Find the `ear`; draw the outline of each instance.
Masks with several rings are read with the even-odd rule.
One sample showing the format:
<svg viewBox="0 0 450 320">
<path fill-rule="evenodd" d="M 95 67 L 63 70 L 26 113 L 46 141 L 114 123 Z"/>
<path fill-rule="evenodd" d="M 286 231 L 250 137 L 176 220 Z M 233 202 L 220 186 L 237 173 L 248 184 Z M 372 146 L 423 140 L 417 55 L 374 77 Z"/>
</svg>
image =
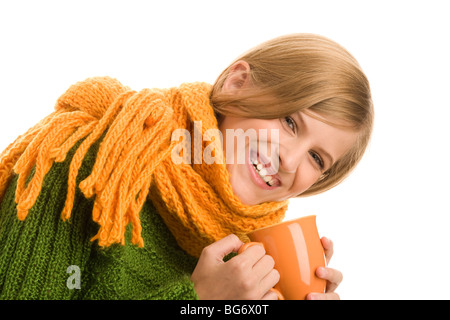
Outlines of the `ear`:
<svg viewBox="0 0 450 320">
<path fill-rule="evenodd" d="M 222 87 L 222 91 L 228 93 L 232 93 L 244 88 L 250 85 L 250 66 L 246 61 L 240 60 L 235 63 L 231 66 L 227 77 Z"/>
</svg>

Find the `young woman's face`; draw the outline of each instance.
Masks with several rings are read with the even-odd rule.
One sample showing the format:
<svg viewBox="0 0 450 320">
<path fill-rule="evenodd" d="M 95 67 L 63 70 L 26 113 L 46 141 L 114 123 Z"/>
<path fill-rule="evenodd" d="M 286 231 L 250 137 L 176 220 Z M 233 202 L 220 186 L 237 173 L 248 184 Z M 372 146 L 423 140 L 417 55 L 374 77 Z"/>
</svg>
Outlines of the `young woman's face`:
<svg viewBox="0 0 450 320">
<path fill-rule="evenodd" d="M 301 112 L 297 112 L 289 117 L 268 120 L 225 117 L 218 128 L 222 131 L 224 152 L 227 156 L 227 168 L 231 177 L 231 183 L 234 192 L 244 204 L 253 205 L 271 201 L 279 201 L 294 197 L 304 192 L 318 180 L 320 176 L 348 151 L 355 142 L 357 133 L 332 126 Z M 232 134 L 237 132 L 244 132 L 244 137 L 240 136 L 241 141 Z M 265 146 L 265 151 L 257 146 Z M 229 140 L 227 142 L 227 128 Z M 257 133 L 252 135 L 247 133 Z"/>
<path fill-rule="evenodd" d="M 294 197 L 304 192 L 318 180 L 320 176 L 348 151 L 355 142 L 358 133 L 329 125 L 315 118 L 317 114 L 312 117 L 300 111 L 288 117 L 268 120 L 240 118 L 225 116 L 219 125 L 223 138 L 223 146 L 227 159 L 227 168 L 231 176 L 231 182 L 234 192 L 244 204 L 252 205 L 270 201 L 279 201 Z M 250 65 L 244 61 L 238 61 L 231 68 L 221 90 L 229 94 L 238 94 L 239 90 L 247 86 L 252 86 L 250 79 Z M 240 131 L 244 133 L 253 132 L 257 135 L 246 135 L 244 143 L 239 143 L 233 135 L 229 135 L 231 141 L 227 141 L 227 128 L 231 134 Z M 267 156 L 260 154 L 256 145 L 265 145 Z M 229 161 L 231 150 L 233 154 L 234 161 Z M 270 135 L 274 131 L 277 135 Z"/>
</svg>

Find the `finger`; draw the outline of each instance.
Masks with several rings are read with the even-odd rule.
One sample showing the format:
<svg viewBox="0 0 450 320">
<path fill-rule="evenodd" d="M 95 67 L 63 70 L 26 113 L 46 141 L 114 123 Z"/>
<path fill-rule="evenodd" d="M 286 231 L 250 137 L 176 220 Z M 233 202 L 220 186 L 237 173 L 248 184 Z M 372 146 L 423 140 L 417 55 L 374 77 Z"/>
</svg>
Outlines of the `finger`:
<svg viewBox="0 0 450 320">
<path fill-rule="evenodd" d="M 266 252 L 264 246 L 259 244 L 255 244 L 255 245 L 249 247 L 233 259 L 237 262 L 239 260 L 246 260 L 250 263 L 252 268 L 253 268 L 258 261 L 263 258 Z"/>
<path fill-rule="evenodd" d="M 333 292 L 331 293 L 312 293 L 308 294 L 306 299 L 309 300 L 340 300 L 340 296 L 337 293 Z"/>
<path fill-rule="evenodd" d="M 267 275 L 273 270 L 275 263 L 274 259 L 269 255 L 265 255 L 258 261 L 257 261 L 253 267 L 253 271 L 258 277 L 262 279 L 263 278 Z"/>
<path fill-rule="evenodd" d="M 342 282 L 343 278 L 343 274 L 339 271 L 335 269 L 324 267 L 326 268 L 320 267 L 316 269 L 316 274 L 319 278 L 327 280 L 326 292 L 334 292 L 341 282 Z"/>
<path fill-rule="evenodd" d="M 227 255 L 232 252 L 237 252 L 243 243 L 236 235 L 231 234 L 219 240 L 204 248 L 201 255 L 200 259 L 204 258 L 213 259 L 217 260 L 219 263 L 223 263 L 223 258 Z"/>
<path fill-rule="evenodd" d="M 279 300 L 278 294 L 273 291 L 267 291 L 267 293 L 260 299 L 263 300 Z"/>
<path fill-rule="evenodd" d="M 328 265 L 333 255 L 334 251 L 334 247 L 333 242 L 329 239 L 325 237 L 322 237 L 321 240 L 322 245 L 324 249 L 326 260 L 326 264 Z"/>
<path fill-rule="evenodd" d="M 280 275 L 278 271 L 276 269 L 272 269 L 261 281 L 260 284 L 261 292 L 266 292 L 270 290 L 272 288 L 278 283 L 280 279 Z"/>
</svg>

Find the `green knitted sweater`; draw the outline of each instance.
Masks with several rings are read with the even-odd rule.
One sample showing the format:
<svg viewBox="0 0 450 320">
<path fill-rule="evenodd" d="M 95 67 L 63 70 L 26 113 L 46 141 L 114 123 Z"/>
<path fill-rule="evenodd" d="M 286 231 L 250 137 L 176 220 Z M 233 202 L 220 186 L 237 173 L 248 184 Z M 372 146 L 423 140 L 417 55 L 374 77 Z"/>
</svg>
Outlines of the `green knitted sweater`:
<svg viewBox="0 0 450 320">
<path fill-rule="evenodd" d="M 59 217 L 66 197 L 68 171 L 71 159 L 80 142 L 67 155 L 65 162 L 55 163 L 46 176 L 42 190 L 35 204 L 24 221 L 20 221 L 17 216 L 14 198 L 17 177 L 13 177 L 7 191 L 0 203 L 0 299 L 197 299 L 190 276 L 198 260 L 184 252 L 177 244 L 174 238 L 151 203 L 147 200 L 140 214 L 142 229 L 142 236 L 146 244 L 142 249 L 130 243 L 131 229 L 127 229 L 127 240 L 125 245 L 115 245 L 103 249 L 90 240 L 97 232 L 97 225 L 92 220 L 93 200 L 85 198 L 81 192 L 77 190 L 74 206 L 70 220 L 64 221 Z M 88 176 L 94 164 L 99 142 L 89 149 L 79 173 L 77 184 Z"/>
</svg>

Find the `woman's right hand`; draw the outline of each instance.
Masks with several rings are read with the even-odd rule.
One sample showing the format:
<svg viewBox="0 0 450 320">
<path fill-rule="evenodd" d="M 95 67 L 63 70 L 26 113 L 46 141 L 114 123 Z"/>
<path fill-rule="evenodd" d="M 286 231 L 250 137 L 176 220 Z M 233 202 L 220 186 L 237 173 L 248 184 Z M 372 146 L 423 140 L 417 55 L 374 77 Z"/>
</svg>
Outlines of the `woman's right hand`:
<svg viewBox="0 0 450 320">
<path fill-rule="evenodd" d="M 274 267 L 274 261 L 272 257 L 265 254 L 265 250 L 263 246 L 255 245 L 248 248 L 245 251 L 226 262 L 222 259 L 231 252 L 237 252 L 243 243 L 236 235 L 232 234 L 204 248 L 202 252 L 196 267 L 191 277 L 197 294 L 200 299 L 212 300 L 217 299 L 229 300 L 270 299 L 275 300 L 278 298 L 275 292 L 269 291 L 279 280 L 279 273 Z"/>
</svg>

